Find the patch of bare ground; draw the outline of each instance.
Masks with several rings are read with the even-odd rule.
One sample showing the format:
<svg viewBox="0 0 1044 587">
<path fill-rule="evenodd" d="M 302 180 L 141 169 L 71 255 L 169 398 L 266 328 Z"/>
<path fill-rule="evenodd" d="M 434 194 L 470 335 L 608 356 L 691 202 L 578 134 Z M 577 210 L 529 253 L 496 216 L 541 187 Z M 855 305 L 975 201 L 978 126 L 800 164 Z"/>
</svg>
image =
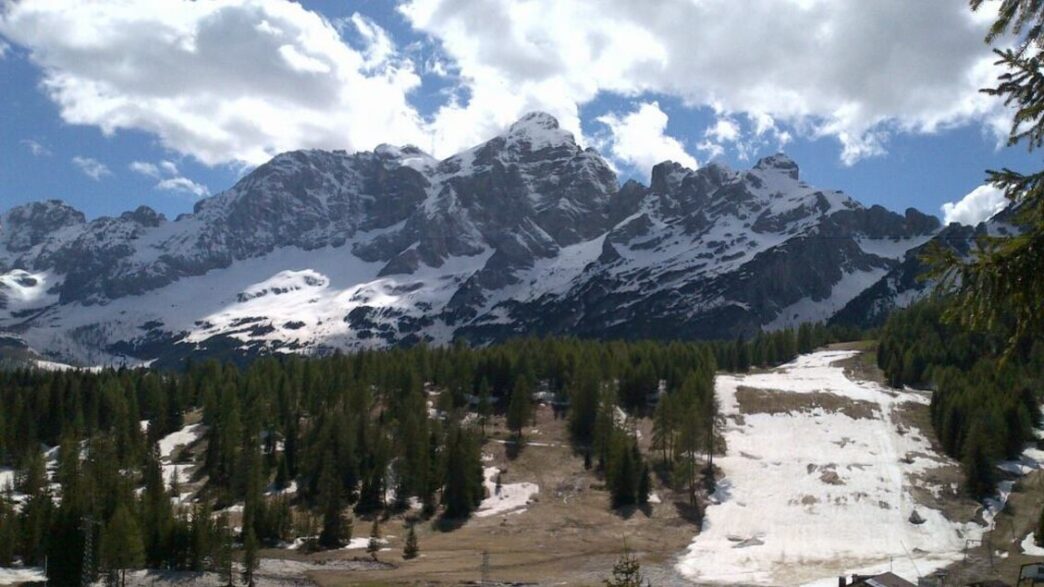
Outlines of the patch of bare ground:
<svg viewBox="0 0 1044 587">
<path fill-rule="evenodd" d="M 1021 565 L 1042 562 L 1041 557 L 1022 554 L 1020 543 L 1036 526 L 1044 501 L 1044 471 L 1034 471 L 1016 482 L 1006 507 L 997 517 L 994 529 L 986 534 L 981 542 L 969 543 L 965 558 L 945 569 L 947 573 L 946 585 L 962 585 L 991 580 L 1000 580 L 1016 586 Z"/>
<path fill-rule="evenodd" d="M 963 559 L 946 568 L 946 585 L 962 585 L 991 580 L 997 580 L 1016 585 L 1021 565 L 1041 561 L 1040 557 L 1028 556 L 1022 553 L 1020 542 L 1036 527 L 1044 501 L 1044 471 L 1033 471 L 1024 477 L 1017 479 L 1004 509 L 996 518 L 994 529 L 986 533 L 981 541 L 969 541 Z M 916 501 L 939 510 L 948 518 L 955 521 L 982 520 L 982 505 L 968 497 L 960 464 L 949 459 L 916 477 L 912 489 Z M 929 440 L 935 453 L 942 454 L 942 450 L 932 430 L 928 404 L 910 402 L 898 405 L 893 413 L 894 421 L 911 434 L 917 434 Z"/>
<path fill-rule="evenodd" d="M 939 458 L 937 466 L 911 477 L 911 492 L 916 502 L 940 511 L 950 520 L 956 522 L 966 522 L 975 518 L 981 507 L 979 503 L 969 497 L 965 489 L 964 475 L 959 463 L 951 459 Z M 896 404 L 892 415 L 900 433 L 927 439 L 931 444 L 934 454 L 940 455 L 944 454 L 932 430 L 928 405 L 915 402 Z M 927 456 L 922 454 L 907 455 L 908 458 Z"/>
<path fill-rule="evenodd" d="M 866 419 L 880 417 L 878 405 L 872 402 L 847 398 L 833 394 L 820 392 L 798 393 L 739 386 L 736 392 L 736 399 L 741 414 L 767 414 L 771 415 L 813 412 L 817 410 L 833 413 L 842 413 L 853 419 Z"/>
<path fill-rule="evenodd" d="M 437 520 L 420 521 L 416 526 L 421 556 L 408 562 L 401 557 L 406 530 L 402 516 L 394 516 L 383 523 L 383 534 L 390 544 L 378 556 L 388 567 L 346 571 L 336 568 L 307 570 L 307 578 L 322 586 L 397 584 L 459 585 L 483 580 L 484 552 L 489 558 L 485 579 L 499 583 L 601 585 L 625 547 L 642 563 L 643 573 L 659 585 L 679 584 L 682 580 L 673 569 L 676 556 L 683 551 L 697 533 L 685 495 L 674 492 L 653 475 L 655 502 L 646 507 L 614 511 L 609 508 L 609 496 L 597 474 L 584 468 L 583 458 L 572 452 L 565 420 L 555 419 L 550 409 L 540 408 L 535 423 L 525 430 L 526 443 L 514 460 L 507 456 L 508 438 L 502 422 L 497 421 L 482 451 L 489 459 L 482 464 L 503 469 L 502 483 L 530 482 L 539 484 L 540 491 L 525 510 L 488 517 L 473 517 L 455 529 L 442 532 Z M 362 555 L 360 550 L 323 552 L 310 555 L 284 551 L 265 551 L 264 555 L 311 562 L 349 560 Z M 643 446 L 652 436 L 648 419 L 637 422 Z M 369 524 L 356 521 L 356 535 L 366 534 Z"/>
<path fill-rule="evenodd" d="M 876 341 L 854 341 L 856 342 L 840 343 L 829 345 L 829 350 L 853 350 L 861 352 L 852 357 L 840 361 L 836 364 L 841 367 L 848 378 L 855 380 L 869 381 L 884 385 L 886 381 L 884 373 L 877 365 Z"/>
</svg>

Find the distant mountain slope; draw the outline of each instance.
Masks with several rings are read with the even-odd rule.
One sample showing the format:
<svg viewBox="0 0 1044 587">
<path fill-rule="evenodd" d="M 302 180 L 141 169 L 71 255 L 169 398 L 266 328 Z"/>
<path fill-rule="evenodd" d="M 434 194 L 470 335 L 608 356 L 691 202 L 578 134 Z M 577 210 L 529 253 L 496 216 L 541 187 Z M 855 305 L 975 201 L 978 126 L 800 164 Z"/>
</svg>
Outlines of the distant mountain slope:
<svg viewBox="0 0 1044 587">
<path fill-rule="evenodd" d="M 878 281 L 868 287 L 852 299 L 831 318 L 830 323 L 868 328 L 872 328 L 883 325 L 890 313 L 896 309 L 905 307 L 929 294 L 936 283 L 926 278 L 929 268 L 921 258 L 929 245 L 939 245 L 953 250 L 962 256 L 970 256 L 979 237 L 988 234 L 996 236 L 1011 234 L 1019 230 L 1011 223 L 1017 208 L 1010 206 L 988 220 L 974 227 L 953 223 L 945 227 L 923 245 L 907 250 L 900 263 L 889 271 Z"/>
<path fill-rule="evenodd" d="M 828 318 L 902 264 L 905 253 L 938 233 L 939 221 L 910 208 L 903 216 L 876 206 L 867 208 L 839 192 L 817 189 L 801 181 L 797 164 L 782 154 L 762 159 L 751 170 L 739 171 L 714 163 L 695 171 L 667 161 L 655 167 L 649 187 L 630 181 L 620 187 L 610 165 L 593 149 L 581 149 L 550 115 L 534 112 L 489 141 L 439 162 L 414 147 L 381 146 L 371 153 L 301 151 L 282 154 L 252 172 L 227 191 L 199 202 L 192 213 L 170 221 L 146 207 L 116 217 L 86 221 L 83 214 L 56 200 L 12 208 L 0 217 L 0 327 L 51 358 L 82 363 L 108 363 L 128 357 L 142 361 L 200 349 L 224 352 L 276 350 L 314 352 L 426 341 L 443 344 L 459 336 L 484 343 L 522 334 L 570 333 L 584 336 L 722 338 Z"/>
</svg>

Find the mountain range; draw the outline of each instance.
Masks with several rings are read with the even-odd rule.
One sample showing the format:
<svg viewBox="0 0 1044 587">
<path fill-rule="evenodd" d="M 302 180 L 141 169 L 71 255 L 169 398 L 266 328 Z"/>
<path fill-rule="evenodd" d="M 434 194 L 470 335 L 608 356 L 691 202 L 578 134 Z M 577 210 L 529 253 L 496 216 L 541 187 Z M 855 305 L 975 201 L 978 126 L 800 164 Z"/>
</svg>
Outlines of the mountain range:
<svg viewBox="0 0 1044 587">
<path fill-rule="evenodd" d="M 170 220 L 147 207 L 93 220 L 58 200 L 17 206 L 0 216 L 0 336 L 52 360 L 88 365 L 175 359 L 192 353 L 325 352 L 427 341 L 438 345 L 462 338 L 479 345 L 515 336 L 560 334 L 608 338 L 733 338 L 816 320 L 871 326 L 923 293 L 916 251 L 931 239 L 964 240 L 983 227 L 941 226 L 937 218 L 910 208 L 901 215 L 879 206 L 866 207 L 841 192 L 813 187 L 802 181 L 797 163 L 781 153 L 762 159 L 747 171 L 712 163 L 693 171 L 669 160 L 653 167 L 649 186 L 631 180 L 620 185 L 613 167 L 592 148 L 582 148 L 550 115 L 532 112 L 489 141 L 440 161 L 416 148 L 381 145 L 371 152 L 306 150 L 283 153 L 249 173 L 227 191 L 197 202 L 192 213 Z"/>
</svg>

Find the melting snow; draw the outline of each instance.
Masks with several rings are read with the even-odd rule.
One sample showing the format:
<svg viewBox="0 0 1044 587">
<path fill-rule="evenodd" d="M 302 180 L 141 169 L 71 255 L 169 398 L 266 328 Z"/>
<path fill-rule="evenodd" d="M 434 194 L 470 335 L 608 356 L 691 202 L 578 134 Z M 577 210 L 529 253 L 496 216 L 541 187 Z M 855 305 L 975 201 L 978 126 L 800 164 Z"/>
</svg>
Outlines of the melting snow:
<svg viewBox="0 0 1044 587">
<path fill-rule="evenodd" d="M 1022 541 L 1020 544 L 1023 553 L 1030 556 L 1039 556 L 1044 557 L 1044 548 L 1036 545 L 1033 532 L 1030 532 Z"/>
<path fill-rule="evenodd" d="M 170 459 L 177 446 L 188 446 L 203 436 L 206 429 L 204 425 L 198 423 L 185 426 L 181 429 L 166 436 L 158 442 L 161 459 Z"/>
<path fill-rule="evenodd" d="M 44 582 L 47 578 L 45 573 L 42 568 L 28 567 L 18 567 L 14 568 L 0 567 L 0 585 L 17 585 L 30 582 Z"/>
<path fill-rule="evenodd" d="M 475 514 L 476 517 L 488 517 L 521 509 L 528 505 L 533 496 L 540 492 L 537 484 L 527 482 L 502 484 L 499 493 L 496 488 L 496 478 L 500 471 L 497 467 L 485 467 L 484 472 L 485 486 L 489 494 L 487 498 L 483 500 Z"/>
<path fill-rule="evenodd" d="M 714 497 L 721 503 L 707 508 L 703 532 L 697 536 L 678 564 L 679 571 L 693 580 L 710 583 L 799 584 L 821 580 L 836 585 L 836 576 L 859 569 L 886 570 L 891 566 L 900 574 L 915 577 L 959 559 L 967 538 L 983 533 L 982 525 L 951 523 L 938 511 L 913 502 L 910 475 L 935 467 L 947 459 L 934 453 L 925 438 L 900 434 L 892 414 L 893 408 L 905 402 L 927 402 L 923 395 L 893 392 L 873 383 L 850 381 L 834 363 L 856 353 L 831 350 L 804 356 L 774 372 L 744 376 L 719 376 L 716 387 L 726 421 L 725 436 L 729 453 L 717 461 L 726 473 Z M 873 418 L 853 419 L 842 413 L 816 411 L 785 414 L 747 414 L 738 419 L 737 389 L 739 385 L 783 393 L 824 392 L 877 405 Z M 925 522 L 917 526 L 908 521 L 915 508 Z"/>
</svg>

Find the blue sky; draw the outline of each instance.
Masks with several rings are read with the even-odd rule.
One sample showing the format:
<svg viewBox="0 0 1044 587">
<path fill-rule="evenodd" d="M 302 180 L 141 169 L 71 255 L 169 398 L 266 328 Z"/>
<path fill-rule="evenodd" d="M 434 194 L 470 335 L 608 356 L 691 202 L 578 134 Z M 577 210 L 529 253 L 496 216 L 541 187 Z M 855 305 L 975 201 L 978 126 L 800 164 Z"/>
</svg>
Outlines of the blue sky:
<svg viewBox="0 0 1044 587">
<path fill-rule="evenodd" d="M 171 0 L 160 15 L 146 5 L 119 12 L 14 3 L 2 10 L 0 80 L 0 209 L 49 197 L 65 200 L 91 217 L 114 214 L 146 204 L 172 217 L 189 210 L 203 194 L 220 192 L 273 153 L 292 148 L 370 149 L 380 142 L 413 142 L 441 157 L 486 138 L 529 109 L 545 109 L 613 161 L 622 177 L 646 181 L 651 163 L 669 157 L 697 165 L 718 158 L 737 168 L 748 167 L 759 157 L 782 150 L 799 162 L 806 181 L 899 211 L 911 206 L 939 216 L 942 203 L 958 201 L 982 184 L 986 167 L 1033 168 L 1040 159 L 1021 148 L 999 148 L 1006 111 L 974 90 L 991 78 L 989 50 L 980 40 L 986 18 L 966 13 L 965 2 L 930 2 L 945 18 L 900 2 L 884 1 L 872 8 L 839 0 L 841 11 L 802 12 L 822 0 L 792 0 L 733 15 L 721 0 L 706 0 L 716 9 L 701 15 L 680 4 L 673 20 L 633 13 L 633 3 L 603 3 L 597 14 L 531 1 L 512 6 L 450 0 L 370 1 L 323 0 L 292 5 L 283 0 L 225 0 L 222 10 L 203 13 L 179 0 Z M 753 47 L 742 36 L 761 27 L 768 50 Z M 208 31 L 218 38 L 219 59 L 205 54 Z M 132 25 L 142 30 L 142 36 L 110 33 Z"/>
</svg>

